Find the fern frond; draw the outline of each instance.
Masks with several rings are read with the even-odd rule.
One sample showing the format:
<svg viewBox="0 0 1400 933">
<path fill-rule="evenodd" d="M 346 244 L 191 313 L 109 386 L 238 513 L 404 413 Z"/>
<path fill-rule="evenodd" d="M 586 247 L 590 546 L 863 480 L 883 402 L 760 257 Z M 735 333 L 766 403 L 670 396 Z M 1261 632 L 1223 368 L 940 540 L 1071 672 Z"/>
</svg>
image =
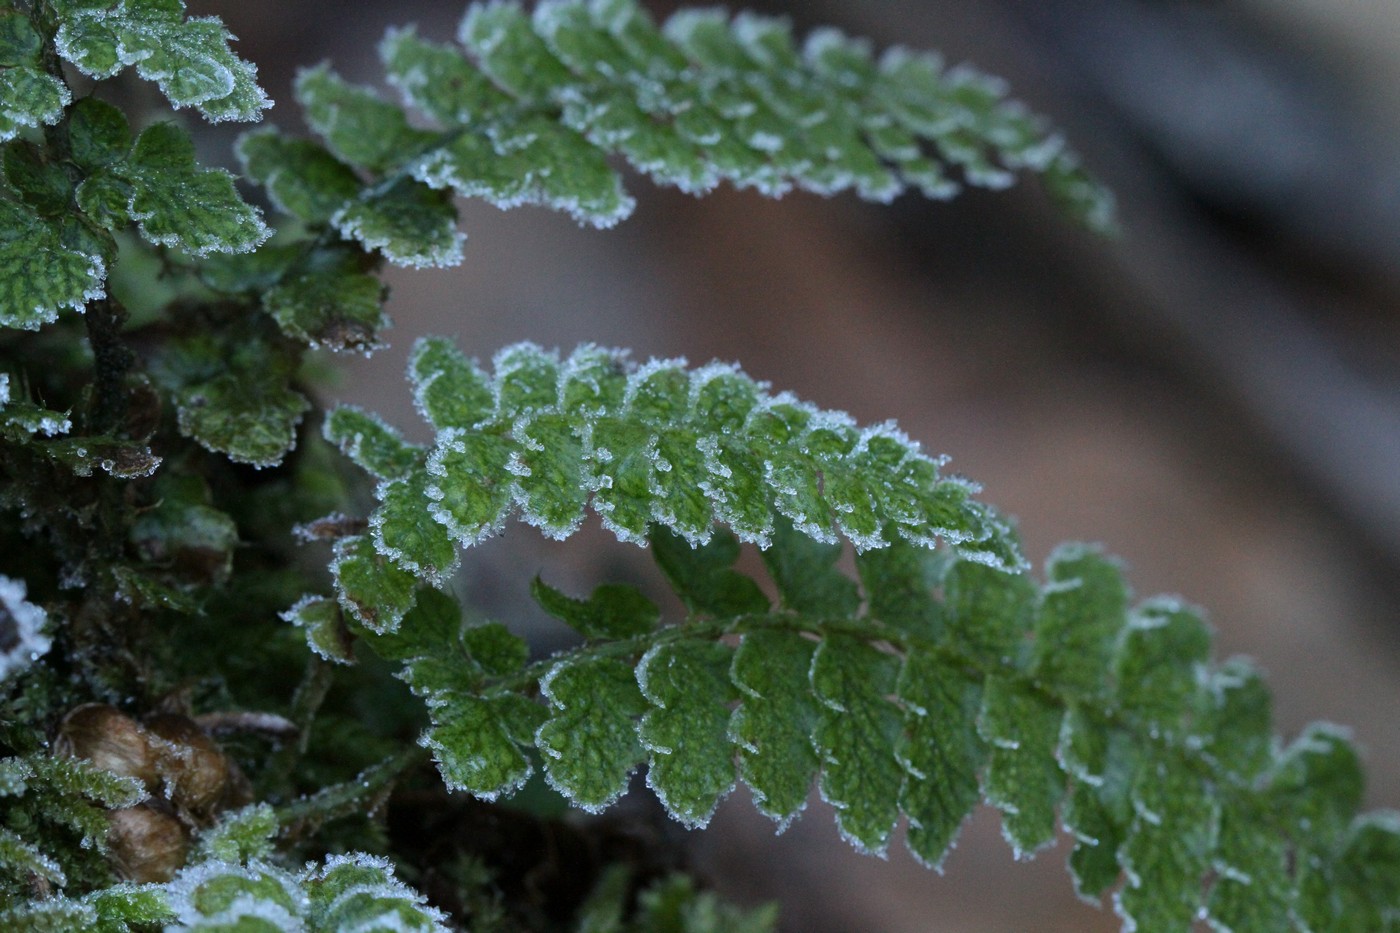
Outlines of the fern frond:
<svg viewBox="0 0 1400 933">
<path fill-rule="evenodd" d="M 750 786 L 758 808 L 783 826 L 802 809 L 813 784 L 835 808 L 841 833 L 862 851 L 883 852 L 902 818 L 908 825 L 905 844 L 920 861 L 937 867 L 979 799 L 1000 809 L 1004 833 L 1019 856 L 1028 857 L 1053 839 L 1060 820 L 1077 840 L 1069 861 L 1079 891 L 1091 900 L 1110 894 L 1128 929 L 1185 930 L 1201 915 L 1223 930 L 1381 929 L 1400 909 L 1400 821 L 1388 814 L 1359 815 L 1360 771 L 1355 752 L 1339 729 L 1317 725 L 1280 752 L 1259 674 L 1242 661 L 1212 662 L 1209 631 L 1196 613 L 1176 600 L 1155 598 L 1132 607 L 1117 564 L 1083 545 L 1061 548 L 1047 563 L 1045 584 L 959 557 L 898 545 L 857 555 L 861 590 L 832 567 L 833 545 L 804 536 L 778 517 L 767 563 L 782 600 L 771 607 L 758 586 L 734 586 L 737 540 L 723 528 L 696 548 L 663 527 L 652 529 L 654 547 L 692 611 L 682 624 L 654 629 L 646 600 L 615 586 L 577 601 L 536 582 L 544 606 L 589 634 L 585 644 L 545 660 L 526 665 L 523 645 L 497 626 L 464 629 L 451 599 L 425 587 L 395 633 L 378 633 L 350 619 L 350 628 L 375 651 L 404 665 L 400 676 L 427 702 L 433 726 L 425 737 L 449 786 L 489 798 L 518 789 L 538 761 L 550 783 L 578 806 L 594 811 L 615 801 L 639 767 L 669 812 L 686 825 L 702 825 L 738 780 Z M 1075 663 L 1047 663 L 1069 635 Z M 598 622 L 609 606 L 618 608 L 616 629 Z M 824 604 L 805 587 L 809 579 L 831 599 Z M 915 592 L 930 608 L 910 612 Z"/>
<path fill-rule="evenodd" d="M 700 194 L 725 181 L 776 197 L 796 187 L 828 195 L 851 190 L 867 200 L 888 201 L 909 189 L 933 198 L 950 198 L 966 185 L 1004 189 L 1020 174 L 1035 174 L 1069 213 L 1096 230 L 1112 228 L 1112 198 L 1082 170 L 1060 135 L 1008 96 L 1003 83 L 964 66 L 946 70 L 937 56 L 893 48 L 877 58 L 870 43 L 823 28 L 799 44 L 786 20 L 683 9 L 660 27 L 635 0 L 550 0 L 529 10 L 514 1 L 469 6 L 455 44 L 425 40 L 412 29 L 391 30 L 379 47 L 388 82 L 400 92 L 402 106 L 342 79 L 325 64 L 300 73 L 295 90 L 309 124 L 322 141 L 296 140 L 268 128 L 245 135 L 238 148 L 248 176 L 266 187 L 276 207 L 316 229 L 330 228 L 358 251 L 411 267 L 459 263 L 465 236 L 457 230 L 453 196 L 483 199 L 504 209 L 531 203 L 566 212 L 581 222 L 606 228 L 626 217 L 635 205 L 613 163 L 614 156 L 661 184 Z M 277 290 L 262 301 L 290 336 L 335 348 L 373 349 L 382 320 L 368 262 L 339 257 L 320 239 L 271 275 Z M 247 281 L 238 292 L 263 295 L 268 285 Z"/>
<path fill-rule="evenodd" d="M 812 538 L 833 542 L 843 535 L 861 550 L 885 548 L 898 541 L 927 545 L 942 537 L 964 556 L 1011 570 L 1022 562 L 1009 528 L 971 496 L 976 488 L 960 478 L 940 476 L 939 463 L 889 424 L 860 429 L 845 414 L 821 411 L 786 394 L 774 395 L 731 365 L 711 364 L 691 371 L 679 359 L 634 365 L 619 353 L 585 345 L 564 359 L 526 343 L 500 351 L 490 376 L 441 339 L 419 341 L 410 362 L 410 376 L 421 412 L 438 433 L 431 449 L 409 446 L 377 419 L 355 409 L 339 408 L 326 422 L 326 436 L 381 480 L 377 493 L 381 505 L 371 517 L 374 548 L 392 566 L 378 571 L 397 581 L 382 593 L 403 592 L 407 584 L 394 571 L 437 582 L 456 565 L 455 545 L 470 546 L 497 532 L 514 513 L 552 537 L 565 538 L 578 528 L 589 505 L 621 540 L 644 543 L 653 525 L 673 530 L 693 546 L 710 541 L 716 521 L 729 525 L 740 539 L 767 546 L 781 516 Z M 352 585 L 341 584 L 341 601 L 366 624 L 375 625 L 363 615 Z M 350 549 L 372 564 L 361 545 L 342 542 L 337 573 L 344 580 Z M 390 609 L 387 627 L 403 614 Z"/>
</svg>

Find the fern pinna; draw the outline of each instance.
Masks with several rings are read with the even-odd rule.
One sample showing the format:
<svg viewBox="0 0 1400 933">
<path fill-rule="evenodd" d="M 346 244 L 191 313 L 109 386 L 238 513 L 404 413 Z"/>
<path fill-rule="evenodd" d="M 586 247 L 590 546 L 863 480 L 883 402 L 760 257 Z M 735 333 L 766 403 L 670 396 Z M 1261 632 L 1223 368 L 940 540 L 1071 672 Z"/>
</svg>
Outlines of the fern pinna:
<svg viewBox="0 0 1400 933">
<path fill-rule="evenodd" d="M 187 17 L 180 0 L 12 0 L 1 13 L 0 327 L 61 332 L 75 309 L 86 314 L 95 386 L 78 415 L 49 407 L 18 366 L 0 372 L 0 473 L 19 490 L 0 497 L 26 524 L 1 536 L 58 542 L 32 578 L 85 584 L 88 602 L 0 573 L 0 679 L 6 686 L 0 770 L 0 923 L 8 929 L 446 929 L 450 919 L 397 877 L 399 865 L 316 837 L 324 823 L 381 799 L 430 755 L 447 787 L 489 800 L 517 792 L 535 771 L 575 806 L 594 812 L 615 802 L 639 768 L 670 815 L 701 827 L 740 780 L 780 828 L 799 815 L 815 784 L 854 846 L 882 854 L 902 821 L 912 855 L 936 868 L 979 800 L 994 805 L 1016 854 L 1030 856 L 1068 828 L 1075 888 L 1093 901 L 1110 895 L 1127 928 L 1185 930 L 1198 920 L 1231 931 L 1400 930 L 1400 817 L 1359 813 L 1362 771 L 1342 729 L 1316 725 L 1286 746 L 1272 732 L 1267 688 L 1248 661 L 1212 659 L 1210 631 L 1194 609 L 1168 597 L 1133 603 L 1117 563 L 1092 547 L 1062 546 L 1035 580 L 1008 523 L 892 424 L 863 427 L 751 379 L 733 365 L 651 360 L 589 345 L 563 356 L 527 343 L 505 348 L 484 368 L 444 338 L 418 340 L 407 377 L 433 440 L 415 445 L 373 413 L 342 406 L 324 415 L 322 437 L 370 476 L 376 502 L 368 515 L 313 518 L 342 502 L 326 446 L 298 427 L 311 406 L 302 364 L 308 348 L 372 352 L 386 326 L 381 265 L 450 265 L 462 255 L 454 196 L 550 207 L 603 227 L 631 211 L 616 163 L 694 194 L 726 181 L 775 196 L 793 188 L 886 201 L 909 189 L 940 199 L 967 185 L 1002 188 L 1024 171 L 1089 227 L 1111 229 L 1112 203 L 1056 134 L 976 71 L 819 29 L 799 45 L 781 19 L 685 10 L 659 26 L 632 0 L 475 4 L 451 44 L 393 30 L 379 49 L 399 104 L 320 65 L 296 82 L 312 139 L 265 128 L 243 135 L 237 153 L 279 217 L 276 235 L 223 171 L 199 166 L 191 138 L 172 122 L 133 128 L 118 106 L 70 90 L 71 68 L 98 83 L 128 68 L 207 120 L 256 120 L 269 103 L 218 19 Z M 647 546 L 686 612 L 671 624 L 638 588 L 612 584 L 569 595 L 536 578 L 532 597 L 579 634 L 577 646 L 543 659 L 500 623 L 467 623 L 447 587 L 462 554 L 518 519 L 555 538 L 569 538 L 592 513 L 622 541 Z M 277 604 L 294 637 L 248 646 L 249 691 L 289 713 L 248 720 L 284 738 L 248 779 L 193 717 L 164 708 L 129 714 L 109 705 L 134 683 L 169 706 L 195 678 L 236 679 L 222 646 L 249 630 L 225 605 L 258 607 L 319 585 L 293 561 L 252 574 L 233 552 L 249 542 L 277 555 L 290 524 L 330 548 L 330 586 Z M 400 750 L 344 781 L 308 763 L 308 728 L 355 728 L 322 708 L 333 668 L 368 693 L 386 664 L 427 707 L 420 749 Z M 605 872 L 577 919 L 578 930 L 768 930 L 773 911 L 735 911 L 676 875 L 638 891 L 623 871 Z M 100 671 L 144 649 L 90 622 L 98 604 L 157 619 L 181 646 L 160 656 L 174 673 L 149 683 Z M 109 270 L 145 261 L 168 289 L 128 347 Z M 263 669 L 290 647 L 313 658 L 294 697 L 273 697 Z M 766 584 L 734 569 L 743 544 L 761 550 Z M 264 485 L 248 483 L 227 462 L 279 468 Z M 50 488 L 98 490 L 73 507 L 55 504 Z"/>
</svg>

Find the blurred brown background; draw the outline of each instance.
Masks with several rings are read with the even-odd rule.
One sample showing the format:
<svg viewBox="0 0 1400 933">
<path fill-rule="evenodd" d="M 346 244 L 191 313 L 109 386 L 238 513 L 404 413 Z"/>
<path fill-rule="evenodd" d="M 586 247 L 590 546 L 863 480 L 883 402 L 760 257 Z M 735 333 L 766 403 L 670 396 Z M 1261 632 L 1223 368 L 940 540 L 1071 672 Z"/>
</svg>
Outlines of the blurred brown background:
<svg viewBox="0 0 1400 933">
<path fill-rule="evenodd" d="M 631 347 L 637 355 L 739 360 L 750 374 L 867 423 L 890 418 L 986 487 L 985 498 L 1019 520 L 1029 554 L 1038 565 L 1061 539 L 1098 540 L 1127 561 L 1137 593 L 1174 592 L 1209 609 L 1221 655 L 1248 653 L 1270 674 L 1284 737 L 1316 718 L 1351 724 L 1370 764 L 1369 806 L 1400 805 L 1400 199 L 1400 7 L 1335 0 L 1218 2 L 1119 0 L 945 0 L 939 4 L 829 2 L 756 4 L 756 9 L 793 16 L 799 31 L 826 22 L 886 44 L 933 48 L 1010 80 L 1014 93 L 1054 120 L 1118 196 L 1125 235 L 1115 242 L 1091 238 L 1055 215 L 1033 183 L 937 205 L 906 197 L 889 209 L 798 194 L 777 202 L 726 190 L 699 201 L 629 178 L 639 210 L 617 230 L 597 233 L 533 208 L 505 214 L 477 203 L 463 206 L 467 260 L 456 270 L 392 275 L 393 348 L 350 366 L 336 398 L 368 404 L 403 426 L 416 424 L 399 374 L 414 335 L 446 333 L 479 357 L 522 338 L 566 349 L 583 340 Z M 720 887 L 743 899 L 781 898 L 788 931 L 1117 930 L 1112 913 L 1076 901 L 1063 866 L 1067 845 L 1015 866 L 992 812 L 979 811 L 938 877 L 894 847 L 886 863 L 847 850 L 820 804 L 779 838 L 738 794 L 689 845 Z M 388 25 L 415 21 L 430 38 L 453 35 L 460 3 L 204 3 L 190 5 L 225 17 L 279 103 L 269 119 L 288 129 L 300 127 L 288 87 L 294 66 L 330 58 L 351 79 L 376 80 L 372 46 Z M 560 552 L 523 527 L 468 558 L 464 588 L 498 619 L 529 619 L 522 566 L 582 591 L 603 567 L 636 574 L 635 553 L 600 536 L 589 569 L 561 564 Z"/>
</svg>

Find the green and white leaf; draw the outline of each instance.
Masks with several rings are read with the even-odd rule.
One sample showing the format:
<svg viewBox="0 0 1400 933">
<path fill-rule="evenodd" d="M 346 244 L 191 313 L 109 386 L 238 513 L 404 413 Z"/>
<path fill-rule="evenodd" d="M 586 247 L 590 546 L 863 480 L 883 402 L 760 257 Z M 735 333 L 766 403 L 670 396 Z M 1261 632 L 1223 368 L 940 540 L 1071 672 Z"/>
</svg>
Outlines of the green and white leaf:
<svg viewBox="0 0 1400 933">
<path fill-rule="evenodd" d="M 186 18 L 183 0 L 119 0 L 115 4 L 101 0 L 63 0 L 55 4 L 61 22 L 54 41 L 59 55 L 93 78 L 110 78 L 132 65 L 143 79 L 153 81 L 176 109 L 192 105 L 213 123 L 225 120 L 254 121 L 272 104 L 256 82 L 256 67 L 236 56 L 228 46 L 233 38 L 217 17 Z"/>
<path fill-rule="evenodd" d="M 107 259 L 84 237 L 76 236 L 72 224 L 40 217 L 27 206 L 9 199 L 0 191 L 0 266 L 6 273 L 0 277 L 0 326 L 34 330 L 56 320 L 61 309 L 83 310 L 87 302 L 105 297 Z"/>
<path fill-rule="evenodd" d="M 238 253 L 254 250 L 271 235 L 258 210 L 244 202 L 235 189 L 232 177 L 224 170 L 200 168 L 194 159 L 194 145 L 187 133 L 170 123 L 157 123 L 140 134 L 127 161 L 111 171 L 132 186 L 127 211 L 146 238 L 153 243 L 177 247 L 199 257 L 215 252 Z"/>
<path fill-rule="evenodd" d="M 729 676 L 734 651 L 719 642 L 697 640 L 661 643 L 646 653 L 636 667 L 636 680 L 652 708 L 645 713 L 638 727 L 638 736 L 651 755 L 646 780 L 671 815 L 688 827 L 705 827 L 718 804 L 735 787 L 734 746 L 729 734 L 730 704 L 737 696 Z"/>
<path fill-rule="evenodd" d="M 72 100 L 71 93 L 63 81 L 43 69 L 41 60 L 42 38 L 31 22 L 29 17 L 19 10 L 0 11 L 0 143 L 12 139 L 24 129 L 57 123 Z"/>
<path fill-rule="evenodd" d="M 883 548 L 900 539 L 923 546 L 941 535 L 980 561 L 996 550 L 1015 568 L 1021 560 L 1003 526 L 967 495 L 964 481 L 938 476 L 937 463 L 888 425 L 860 431 L 842 415 L 820 412 L 785 395 L 771 396 L 732 366 L 715 364 L 688 371 L 678 360 L 636 365 L 587 345 L 565 360 L 527 343 L 508 348 L 496 356 L 493 376 L 487 376 L 440 341 L 421 342 L 409 367 L 421 411 L 440 432 L 428 457 L 424 500 L 410 495 L 413 477 L 382 485 L 375 522 L 434 533 L 427 515 L 465 547 L 498 532 L 513 513 L 561 538 L 578 526 L 586 502 L 623 541 L 660 540 L 651 526 L 666 527 L 694 546 L 711 541 L 716 520 L 730 519 L 739 539 L 767 545 L 779 520 L 790 521 L 807 536 L 834 542 L 838 528 L 861 549 Z M 397 545 L 381 542 L 381 552 L 409 571 L 424 562 Z M 737 471 L 753 464 L 747 486 L 733 483 Z M 869 465 L 876 453 L 890 474 L 876 474 Z"/>
</svg>

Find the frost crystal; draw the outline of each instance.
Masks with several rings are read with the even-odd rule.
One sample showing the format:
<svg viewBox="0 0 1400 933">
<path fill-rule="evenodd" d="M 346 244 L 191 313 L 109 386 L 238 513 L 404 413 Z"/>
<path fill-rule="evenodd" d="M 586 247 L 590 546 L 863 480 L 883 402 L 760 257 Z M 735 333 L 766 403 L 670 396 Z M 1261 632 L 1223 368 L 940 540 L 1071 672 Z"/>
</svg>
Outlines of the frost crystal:
<svg viewBox="0 0 1400 933">
<path fill-rule="evenodd" d="M 26 601 L 26 589 L 23 581 L 0 575 L 0 682 L 27 667 L 50 649 L 51 639 L 41 631 L 46 622 L 46 614 L 42 609 Z"/>
</svg>

